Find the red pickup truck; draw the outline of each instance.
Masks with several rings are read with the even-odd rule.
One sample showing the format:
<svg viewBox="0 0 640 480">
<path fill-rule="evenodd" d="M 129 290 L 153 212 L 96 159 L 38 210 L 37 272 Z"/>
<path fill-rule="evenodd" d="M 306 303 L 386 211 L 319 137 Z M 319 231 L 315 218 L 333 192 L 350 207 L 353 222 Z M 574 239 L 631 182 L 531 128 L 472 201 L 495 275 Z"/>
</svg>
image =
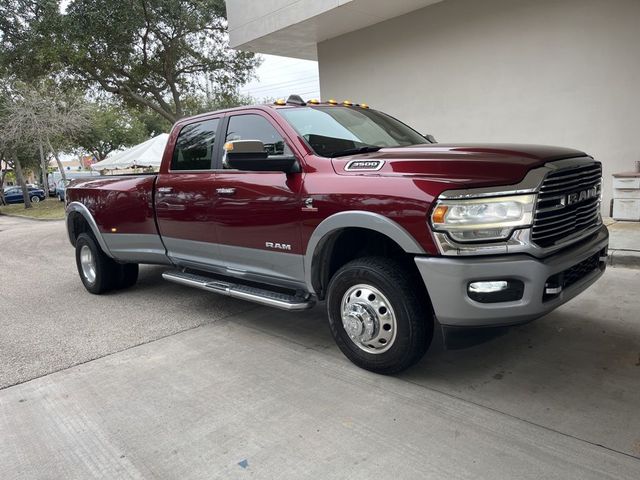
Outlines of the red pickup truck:
<svg viewBox="0 0 640 480">
<path fill-rule="evenodd" d="M 601 164 L 582 152 L 565 148 L 525 145 L 468 145 L 438 144 L 388 115 L 362 104 L 310 101 L 294 96 L 273 105 L 235 108 L 182 119 L 173 128 L 157 175 L 110 176 L 74 182 L 67 190 L 67 227 L 82 282 L 89 292 L 97 294 L 134 285 L 140 264 L 160 264 L 169 267 L 162 277 L 173 282 L 289 310 L 307 310 L 318 300 L 325 300 L 332 334 L 341 350 L 355 364 L 378 373 L 395 373 L 417 362 L 429 347 L 437 321 L 448 340 L 458 332 L 519 324 L 540 317 L 582 292 L 602 275 L 606 264 L 608 234 L 600 216 Z"/>
</svg>

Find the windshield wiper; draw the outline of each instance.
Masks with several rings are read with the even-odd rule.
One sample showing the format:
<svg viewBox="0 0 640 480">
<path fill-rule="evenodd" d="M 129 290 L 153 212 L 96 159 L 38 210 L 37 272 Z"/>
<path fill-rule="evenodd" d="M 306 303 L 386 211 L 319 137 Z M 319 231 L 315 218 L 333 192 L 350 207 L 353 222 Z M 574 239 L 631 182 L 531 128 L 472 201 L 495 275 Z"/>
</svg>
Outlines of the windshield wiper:
<svg viewBox="0 0 640 480">
<path fill-rule="evenodd" d="M 331 155 L 332 158 L 356 154 L 375 152 L 381 149 L 383 147 L 371 145 L 366 145 L 360 147 L 349 149 L 344 150 L 336 152 Z"/>
</svg>

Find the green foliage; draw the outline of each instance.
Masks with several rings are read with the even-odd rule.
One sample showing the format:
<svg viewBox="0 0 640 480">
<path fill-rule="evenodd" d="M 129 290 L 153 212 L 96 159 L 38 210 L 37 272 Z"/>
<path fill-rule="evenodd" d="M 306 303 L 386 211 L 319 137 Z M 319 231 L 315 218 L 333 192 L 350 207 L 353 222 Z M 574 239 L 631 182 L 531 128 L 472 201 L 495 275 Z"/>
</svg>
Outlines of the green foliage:
<svg viewBox="0 0 640 480">
<path fill-rule="evenodd" d="M 65 43 L 68 47 L 65 58 L 69 72 L 89 85 L 97 85 L 103 90 L 121 96 L 127 103 L 149 107 L 172 123 L 186 114 L 185 98 L 197 96 L 204 82 L 213 82 L 222 93 L 232 94 L 251 77 L 258 60 L 252 53 L 232 51 L 228 47 L 224 0 L 73 0 L 68 7 L 63 29 Z"/>
<path fill-rule="evenodd" d="M 118 149 L 135 145 L 142 142 L 148 138 L 145 124 L 136 116 L 119 106 L 111 104 L 102 105 L 94 104 L 91 109 L 89 127 L 76 138 L 76 144 L 83 150 L 93 155 L 98 161 L 102 160 L 111 152 Z"/>
<path fill-rule="evenodd" d="M 55 0 L 1 0 L 0 5 L 0 77 L 13 77 L 28 80 L 42 77 L 61 68 L 60 42 L 56 41 L 61 30 L 62 17 L 59 12 L 59 2 Z"/>
<path fill-rule="evenodd" d="M 204 94 L 200 94 L 187 97 L 184 102 L 186 112 L 190 115 L 194 115 L 207 112 L 231 108 L 239 106 L 255 104 L 255 99 L 249 96 L 241 95 L 235 91 L 230 92 L 222 91 L 217 89 L 212 92 L 206 90 Z"/>
</svg>

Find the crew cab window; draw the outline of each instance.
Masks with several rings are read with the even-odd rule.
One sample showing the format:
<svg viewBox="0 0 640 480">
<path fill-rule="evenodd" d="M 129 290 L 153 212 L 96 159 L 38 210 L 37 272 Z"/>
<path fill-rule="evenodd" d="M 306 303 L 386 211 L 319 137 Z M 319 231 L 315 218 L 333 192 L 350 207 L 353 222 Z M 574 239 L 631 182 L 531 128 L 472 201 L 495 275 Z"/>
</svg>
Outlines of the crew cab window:
<svg viewBox="0 0 640 480">
<path fill-rule="evenodd" d="M 212 119 L 206 121 L 190 124 L 182 128 L 177 138 L 172 160 L 171 165 L 171 170 L 210 170 L 212 167 L 212 159 L 214 154 L 216 131 L 219 123 L 219 119 Z"/>
<path fill-rule="evenodd" d="M 226 142 L 240 140 L 260 140 L 264 145 L 265 151 L 270 155 L 277 155 L 290 154 L 291 152 L 282 137 L 271 124 L 268 120 L 259 115 L 253 114 L 232 116 L 229 121 L 226 136 Z M 223 168 L 228 168 L 225 164 Z"/>
</svg>

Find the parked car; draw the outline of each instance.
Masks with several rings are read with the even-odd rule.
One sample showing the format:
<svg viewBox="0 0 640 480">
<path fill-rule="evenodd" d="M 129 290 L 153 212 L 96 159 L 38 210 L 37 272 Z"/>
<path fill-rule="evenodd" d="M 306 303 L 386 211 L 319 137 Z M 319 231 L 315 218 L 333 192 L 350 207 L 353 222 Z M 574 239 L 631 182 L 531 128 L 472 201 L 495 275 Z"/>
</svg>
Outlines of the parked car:
<svg viewBox="0 0 640 480">
<path fill-rule="evenodd" d="M 48 184 L 48 195 L 51 197 L 57 196 L 57 182 L 50 178 Z"/>
<path fill-rule="evenodd" d="M 10 204 L 17 203 L 23 203 L 24 201 L 23 192 L 21 187 L 17 186 L 6 188 L 4 192 L 5 197 L 5 201 Z M 28 189 L 30 199 L 32 203 L 37 203 L 46 198 L 45 192 L 41 189 L 30 186 Z"/>
<path fill-rule="evenodd" d="M 60 201 L 64 201 L 65 199 L 65 191 L 67 186 L 70 182 L 72 180 L 67 179 L 67 180 L 62 179 L 60 180 L 59 180 L 56 186 L 56 195 Z"/>
<path fill-rule="evenodd" d="M 97 294 L 135 284 L 140 263 L 168 265 L 163 277 L 172 282 L 288 310 L 304 310 L 325 299 L 331 333 L 342 352 L 356 365 L 380 373 L 398 372 L 417 362 L 428 349 L 436 325 L 441 326 L 448 346 L 464 331 L 523 324 L 552 311 L 592 285 L 605 271 L 609 235 L 600 215 L 601 163 L 581 151 L 566 148 L 529 145 L 437 144 L 394 118 L 362 104 L 309 101 L 294 97 L 270 106 L 241 107 L 183 119 L 174 125 L 158 174 L 76 180 L 66 189 L 68 237 L 76 250 L 77 270 L 87 291 Z"/>
</svg>

